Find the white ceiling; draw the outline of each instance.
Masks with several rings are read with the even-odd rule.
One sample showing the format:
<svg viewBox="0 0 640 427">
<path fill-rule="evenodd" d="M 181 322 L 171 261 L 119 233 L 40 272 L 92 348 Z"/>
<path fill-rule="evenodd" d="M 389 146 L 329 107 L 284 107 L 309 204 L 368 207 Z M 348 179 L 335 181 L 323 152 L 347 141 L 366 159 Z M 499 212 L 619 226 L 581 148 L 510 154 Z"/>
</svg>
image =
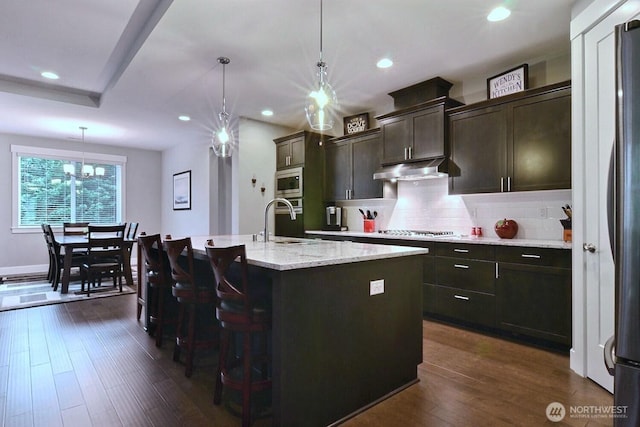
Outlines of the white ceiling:
<svg viewBox="0 0 640 427">
<path fill-rule="evenodd" d="M 163 149 L 181 143 L 207 143 L 222 102 L 222 67 L 216 60 L 221 55 L 232 59 L 226 70 L 226 108 L 234 120 L 241 116 L 301 129 L 307 128 L 303 108 L 305 97 L 314 81 L 319 51 L 320 0 L 1 0 L 0 11 L 0 132 L 66 139 L 80 137 L 79 126 L 87 126 L 86 142 L 156 149 Z M 491 23 L 484 17 L 500 0 L 324 0 L 324 58 L 328 66 L 329 78 L 339 97 L 342 116 L 374 110 L 390 102 L 387 93 L 439 75 L 455 84 L 474 73 L 484 78 L 503 70 L 505 63 L 514 66 L 531 59 L 569 50 L 570 9 L 575 0 L 505 0 L 514 12 L 505 22 Z M 383 56 L 390 56 L 396 65 L 386 71 L 375 68 L 376 61 Z M 42 70 L 56 71 L 61 77 L 53 84 L 39 76 Z M 266 119 L 259 114 L 265 107 L 275 111 L 274 117 Z M 181 114 L 192 116 L 191 122 L 181 122 L 176 117 Z"/>
</svg>

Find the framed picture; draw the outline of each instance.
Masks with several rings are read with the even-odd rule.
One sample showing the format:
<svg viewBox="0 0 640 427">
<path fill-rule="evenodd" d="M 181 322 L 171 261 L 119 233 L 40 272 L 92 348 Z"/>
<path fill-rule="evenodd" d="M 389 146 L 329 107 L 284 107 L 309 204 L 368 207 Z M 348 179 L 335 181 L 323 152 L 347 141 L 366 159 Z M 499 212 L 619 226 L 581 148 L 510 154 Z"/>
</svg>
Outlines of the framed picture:
<svg viewBox="0 0 640 427">
<path fill-rule="evenodd" d="M 344 134 L 348 135 L 364 131 L 369 128 L 369 113 L 362 113 L 355 115 L 346 117 L 345 116 L 343 120 L 344 124 Z"/>
<path fill-rule="evenodd" d="M 487 79 L 487 95 L 488 99 L 491 99 L 523 91 L 528 89 L 528 64 L 524 64 Z"/>
<path fill-rule="evenodd" d="M 173 210 L 191 210 L 191 170 L 188 171 L 181 172 L 173 175 Z"/>
</svg>

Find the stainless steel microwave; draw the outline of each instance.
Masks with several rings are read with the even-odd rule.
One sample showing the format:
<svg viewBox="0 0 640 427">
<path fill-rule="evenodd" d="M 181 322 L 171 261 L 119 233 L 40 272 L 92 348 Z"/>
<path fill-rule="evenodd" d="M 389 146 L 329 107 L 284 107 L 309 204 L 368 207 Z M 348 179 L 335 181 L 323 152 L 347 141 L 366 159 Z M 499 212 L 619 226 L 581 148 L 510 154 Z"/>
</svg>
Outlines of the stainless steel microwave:
<svg viewBox="0 0 640 427">
<path fill-rule="evenodd" d="M 275 197 L 292 198 L 299 198 L 303 197 L 303 167 L 298 167 L 279 171 L 276 172 L 275 177 Z"/>
</svg>

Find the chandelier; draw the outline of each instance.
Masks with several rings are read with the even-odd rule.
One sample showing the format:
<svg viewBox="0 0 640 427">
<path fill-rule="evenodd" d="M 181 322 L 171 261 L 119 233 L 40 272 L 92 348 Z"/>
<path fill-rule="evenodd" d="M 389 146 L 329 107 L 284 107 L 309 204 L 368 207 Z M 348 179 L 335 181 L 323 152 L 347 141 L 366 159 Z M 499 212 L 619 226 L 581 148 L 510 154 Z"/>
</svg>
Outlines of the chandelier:
<svg viewBox="0 0 640 427">
<path fill-rule="evenodd" d="M 95 167 L 92 165 L 85 163 L 85 154 L 84 150 L 85 136 L 86 127 L 80 126 L 81 133 L 82 147 L 83 145 L 82 157 L 81 172 L 79 177 L 83 178 L 87 178 L 95 176 L 99 176 L 100 177 L 105 175 L 105 168 L 100 166 Z M 78 177 L 75 173 L 75 165 L 72 163 L 67 163 L 63 165 L 63 170 L 65 175 L 69 176 Z"/>
</svg>

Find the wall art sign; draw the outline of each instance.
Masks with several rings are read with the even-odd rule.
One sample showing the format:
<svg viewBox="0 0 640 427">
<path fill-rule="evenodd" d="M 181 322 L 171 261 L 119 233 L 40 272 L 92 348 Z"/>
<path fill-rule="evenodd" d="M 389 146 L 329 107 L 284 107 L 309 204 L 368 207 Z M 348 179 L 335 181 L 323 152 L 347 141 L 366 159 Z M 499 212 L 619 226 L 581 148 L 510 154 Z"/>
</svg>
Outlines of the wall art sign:
<svg viewBox="0 0 640 427">
<path fill-rule="evenodd" d="M 524 64 L 487 79 L 487 95 L 488 99 L 491 99 L 523 91 L 528 89 L 528 64 Z"/>
<path fill-rule="evenodd" d="M 369 127 L 369 113 L 362 113 L 352 116 L 344 117 L 344 134 L 346 135 L 353 134 L 367 130 Z"/>
<path fill-rule="evenodd" d="M 188 171 L 181 172 L 173 175 L 173 210 L 191 210 L 191 170 Z"/>
</svg>

